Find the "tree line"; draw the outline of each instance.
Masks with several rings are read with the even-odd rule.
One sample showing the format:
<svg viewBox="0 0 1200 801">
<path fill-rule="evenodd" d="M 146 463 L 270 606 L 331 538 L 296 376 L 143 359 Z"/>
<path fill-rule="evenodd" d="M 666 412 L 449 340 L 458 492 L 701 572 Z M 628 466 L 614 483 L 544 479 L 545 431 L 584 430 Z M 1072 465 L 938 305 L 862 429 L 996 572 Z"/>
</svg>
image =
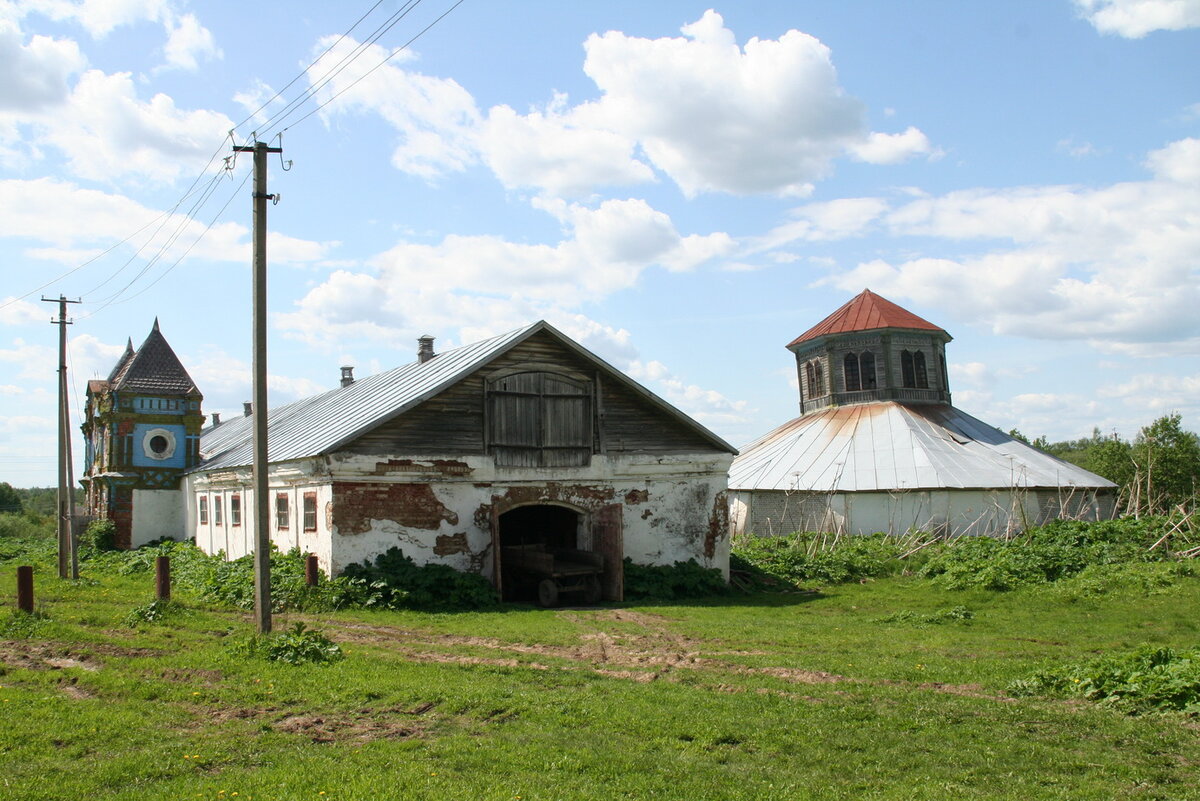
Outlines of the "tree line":
<svg viewBox="0 0 1200 801">
<path fill-rule="evenodd" d="M 1189 511 L 1195 508 L 1200 487 L 1200 435 L 1183 429 L 1181 414 L 1173 413 L 1159 418 L 1141 429 L 1132 441 L 1123 440 L 1118 434 L 1104 435 L 1095 427 L 1090 437 L 1050 443 L 1045 436 L 1030 440 L 1016 429 L 1009 431 L 1009 435 L 1048 453 L 1113 481 L 1119 488 L 1117 511 L 1122 514 L 1168 514 L 1182 507 Z"/>
</svg>

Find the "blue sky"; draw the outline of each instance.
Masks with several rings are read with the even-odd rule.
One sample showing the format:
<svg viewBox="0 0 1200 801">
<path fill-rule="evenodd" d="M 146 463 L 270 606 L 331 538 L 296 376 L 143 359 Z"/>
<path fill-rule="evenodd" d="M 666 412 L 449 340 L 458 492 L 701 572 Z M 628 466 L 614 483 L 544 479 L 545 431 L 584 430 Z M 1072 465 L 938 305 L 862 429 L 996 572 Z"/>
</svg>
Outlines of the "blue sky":
<svg viewBox="0 0 1200 801">
<path fill-rule="evenodd" d="M 954 405 L 999 427 L 1062 440 L 1100 430 L 1130 437 L 1156 417 L 1177 410 L 1191 430 L 1200 426 L 1200 0 L 1042 0 L 994 2 L 644 2 L 432 0 L 351 4 L 158 0 L 0 0 L 0 455 L 0 480 L 23 486 L 54 484 L 56 330 L 40 295 L 80 297 L 69 332 L 72 402 L 78 410 L 88 378 L 107 375 L 129 336 L 138 346 L 156 319 L 215 411 L 235 415 L 250 396 L 249 158 L 223 169 L 231 144 L 281 136 L 290 170 L 273 160 L 269 188 L 283 197 L 270 211 L 270 391 L 273 405 L 335 386 L 342 363 L 363 376 L 413 359 L 417 335 L 434 334 L 439 350 L 545 318 L 739 446 L 797 414 L 794 365 L 784 345 L 866 287 L 947 329 Z M 406 7 L 409 11 L 370 45 L 371 34 Z M 449 10 L 409 47 L 386 58 Z"/>
</svg>

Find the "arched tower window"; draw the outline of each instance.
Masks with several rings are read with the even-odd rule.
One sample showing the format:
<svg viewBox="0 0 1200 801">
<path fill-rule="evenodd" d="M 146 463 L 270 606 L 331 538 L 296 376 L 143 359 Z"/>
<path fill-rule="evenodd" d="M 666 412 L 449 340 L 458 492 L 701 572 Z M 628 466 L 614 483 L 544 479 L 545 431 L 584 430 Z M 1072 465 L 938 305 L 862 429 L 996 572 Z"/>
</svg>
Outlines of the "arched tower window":
<svg viewBox="0 0 1200 801">
<path fill-rule="evenodd" d="M 925 389 L 929 388 L 925 354 L 920 351 L 912 351 L 904 350 L 900 353 L 903 384 L 904 388 L 918 388 Z"/>
<path fill-rule="evenodd" d="M 845 356 L 843 362 L 844 369 L 845 391 L 849 392 L 875 389 L 877 385 L 874 354 L 868 350 L 860 354 L 850 353 Z"/>
<path fill-rule="evenodd" d="M 805 363 L 805 374 L 807 382 L 809 398 L 817 398 L 823 396 L 825 392 L 823 384 L 823 373 L 820 361 L 815 359 Z"/>
</svg>

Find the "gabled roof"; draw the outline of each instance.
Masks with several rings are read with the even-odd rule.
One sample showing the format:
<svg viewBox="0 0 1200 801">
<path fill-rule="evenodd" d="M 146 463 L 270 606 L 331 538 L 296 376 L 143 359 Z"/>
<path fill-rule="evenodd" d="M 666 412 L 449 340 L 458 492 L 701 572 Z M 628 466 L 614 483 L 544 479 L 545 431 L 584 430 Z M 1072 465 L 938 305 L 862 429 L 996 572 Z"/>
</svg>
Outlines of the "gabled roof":
<svg viewBox="0 0 1200 801">
<path fill-rule="evenodd" d="M 133 348 L 131 337 L 127 341 L 127 347 L 106 380 L 110 385 L 120 373 L 127 367 L 129 362 L 133 359 L 135 352 Z"/>
<path fill-rule="evenodd" d="M 888 300 L 873 293 L 867 288 L 856 296 L 816 325 L 789 343 L 788 347 L 793 347 L 807 341 L 828 335 L 886 328 L 895 328 L 939 331 L 949 337 L 944 330 Z"/>
<path fill-rule="evenodd" d="M 198 395 L 199 391 L 161 332 L 156 318 L 151 332 L 140 348 L 133 354 L 129 346 L 109 380 L 114 390 L 148 394 L 171 395 Z"/>
<path fill-rule="evenodd" d="M 725 451 L 736 454 L 736 449 L 689 417 L 542 320 L 534 324 L 492 338 L 447 351 L 427 361 L 410 363 L 268 411 L 268 462 L 275 463 L 327 454 L 428 400 L 536 334 L 544 332 L 618 382 Z M 253 414 L 227 421 L 202 431 L 200 471 L 246 466 L 253 463 Z"/>
<path fill-rule="evenodd" d="M 747 446 L 731 465 L 729 490 L 785 490 L 827 492 L 885 491 L 950 488 L 960 489 L 1059 488 L 1116 488 L 1112 482 L 1036 449 L 950 406 L 884 402 L 830 408 L 794 419 Z"/>
</svg>

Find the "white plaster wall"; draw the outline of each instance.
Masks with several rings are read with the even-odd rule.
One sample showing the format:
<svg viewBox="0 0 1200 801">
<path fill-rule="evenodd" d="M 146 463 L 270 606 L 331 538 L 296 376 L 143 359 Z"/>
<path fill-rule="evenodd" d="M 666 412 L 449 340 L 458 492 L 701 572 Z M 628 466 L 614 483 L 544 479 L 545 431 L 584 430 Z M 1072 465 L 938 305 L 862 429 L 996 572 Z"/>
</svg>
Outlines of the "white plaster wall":
<svg viewBox="0 0 1200 801">
<path fill-rule="evenodd" d="M 132 503 L 131 547 L 137 548 L 156 539 L 167 537 L 178 540 L 186 539 L 184 504 L 184 495 L 178 490 L 144 490 L 134 489 Z"/>
<path fill-rule="evenodd" d="M 387 457 L 340 455 L 331 460 L 330 470 L 332 481 L 396 483 L 428 482 L 438 502 L 448 511 L 435 529 L 416 528 L 388 519 L 371 519 L 366 533 L 332 532 L 332 564 L 335 574 L 354 562 L 363 562 L 397 546 L 418 564 L 440 563 L 492 577 L 493 565 L 490 519 L 476 520 L 478 510 L 511 489 L 549 484 L 612 488 L 612 499 L 590 504 L 622 504 L 623 554 L 642 564 L 669 564 L 690 559 L 728 574 L 729 532 L 722 530 L 710 559 L 704 553 L 712 513 L 719 494 L 725 490 L 731 455 L 660 456 L 643 454 L 624 454 L 612 457 L 597 453 L 588 467 L 547 469 L 496 468 L 490 456 L 421 457 L 389 474 L 378 469 Z M 441 536 L 444 545 L 456 536 L 466 539 L 465 551 L 440 555 L 435 552 Z M 465 465 L 464 474 L 449 476 L 432 467 L 438 459 Z M 626 503 L 627 494 L 645 492 L 646 501 Z M 590 518 L 583 528 L 590 531 Z"/>
</svg>

